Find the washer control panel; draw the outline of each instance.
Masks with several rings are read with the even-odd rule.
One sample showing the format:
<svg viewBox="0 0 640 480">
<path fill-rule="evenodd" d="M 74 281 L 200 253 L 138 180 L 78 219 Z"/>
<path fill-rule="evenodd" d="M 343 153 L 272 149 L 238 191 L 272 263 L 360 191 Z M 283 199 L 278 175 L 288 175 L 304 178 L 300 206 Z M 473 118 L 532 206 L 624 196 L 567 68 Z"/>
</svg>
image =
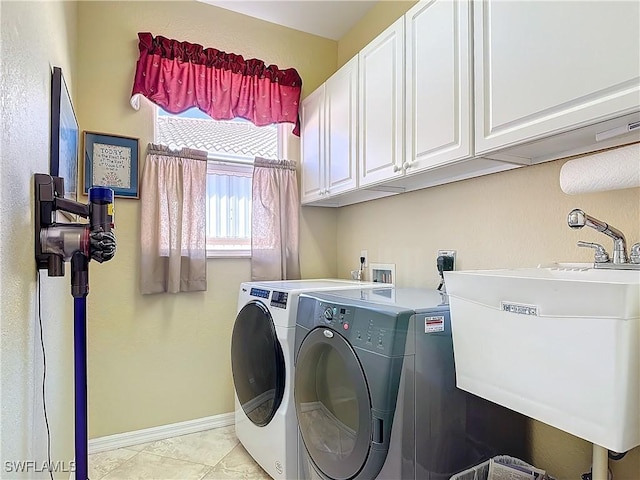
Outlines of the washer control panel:
<svg viewBox="0 0 640 480">
<path fill-rule="evenodd" d="M 251 296 L 256 297 L 267 299 L 269 298 L 270 292 L 269 290 L 257 288 L 251 288 L 250 293 Z"/>
<path fill-rule="evenodd" d="M 249 294 L 253 297 L 256 297 L 264 299 L 271 299 L 270 304 L 273 307 L 285 309 L 287 308 L 288 296 L 288 292 L 274 291 L 270 291 L 270 290 L 252 287 Z"/>
<path fill-rule="evenodd" d="M 273 291 L 271 297 L 271 301 L 270 306 L 278 308 L 286 309 L 287 305 L 288 297 L 288 292 Z"/>
</svg>

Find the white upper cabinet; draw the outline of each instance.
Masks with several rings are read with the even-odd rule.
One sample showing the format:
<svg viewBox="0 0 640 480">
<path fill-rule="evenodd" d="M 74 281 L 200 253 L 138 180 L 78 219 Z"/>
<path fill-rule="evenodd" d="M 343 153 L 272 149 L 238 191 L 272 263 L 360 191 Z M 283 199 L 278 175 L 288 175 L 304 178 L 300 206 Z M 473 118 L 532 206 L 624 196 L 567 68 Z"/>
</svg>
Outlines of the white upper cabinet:
<svg viewBox="0 0 640 480">
<path fill-rule="evenodd" d="M 301 203 L 305 204 L 322 198 L 325 189 L 324 166 L 325 147 L 324 134 L 324 106 L 325 88 L 324 83 L 301 102 L 301 170 Z"/>
<path fill-rule="evenodd" d="M 611 147 L 640 140 L 640 36 L 640 1 L 510 0 L 422 0 L 360 51 L 357 56 L 302 103 L 302 203 L 326 206 L 341 206 Z"/>
<path fill-rule="evenodd" d="M 359 187 L 375 184 L 403 174 L 404 122 L 404 18 L 400 18 L 359 52 L 359 120 L 358 124 L 359 150 Z"/>
<path fill-rule="evenodd" d="M 301 203 L 306 204 L 320 200 L 325 200 L 333 196 L 357 188 L 357 114 L 358 58 L 354 57 L 320 87 L 302 101 L 302 128 Z"/>
<path fill-rule="evenodd" d="M 637 112 L 640 101 L 640 1 L 495 1 L 474 1 L 475 97 L 475 154 L 488 152 Z"/>
<path fill-rule="evenodd" d="M 331 196 L 357 188 L 357 152 L 358 72 L 358 57 L 356 56 L 348 62 L 325 83 L 325 137 L 326 141 L 325 156 L 326 179 L 325 186 L 326 190 L 325 194 Z"/>
<path fill-rule="evenodd" d="M 471 17 L 470 6 L 468 2 L 434 0 L 429 2 L 420 2 L 405 14 L 406 42 L 406 161 L 404 165 L 407 174 L 415 173 L 424 169 L 471 157 L 473 153 L 471 124 L 472 114 L 471 93 L 472 85 L 471 38 L 470 31 Z"/>
</svg>

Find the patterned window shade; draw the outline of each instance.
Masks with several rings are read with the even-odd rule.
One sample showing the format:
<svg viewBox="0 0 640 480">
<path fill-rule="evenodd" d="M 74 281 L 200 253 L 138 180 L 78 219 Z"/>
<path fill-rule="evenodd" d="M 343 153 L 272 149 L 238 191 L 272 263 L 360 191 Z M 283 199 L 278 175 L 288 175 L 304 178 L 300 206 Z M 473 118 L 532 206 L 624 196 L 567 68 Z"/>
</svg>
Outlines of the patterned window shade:
<svg viewBox="0 0 640 480">
<path fill-rule="evenodd" d="M 143 170 L 141 189 L 141 267 L 140 271 L 141 293 L 146 294 L 169 292 L 174 293 L 192 291 L 203 291 L 207 289 L 205 208 L 206 202 L 207 152 L 184 148 L 179 152 L 173 152 L 166 146 L 149 144 Z"/>
</svg>

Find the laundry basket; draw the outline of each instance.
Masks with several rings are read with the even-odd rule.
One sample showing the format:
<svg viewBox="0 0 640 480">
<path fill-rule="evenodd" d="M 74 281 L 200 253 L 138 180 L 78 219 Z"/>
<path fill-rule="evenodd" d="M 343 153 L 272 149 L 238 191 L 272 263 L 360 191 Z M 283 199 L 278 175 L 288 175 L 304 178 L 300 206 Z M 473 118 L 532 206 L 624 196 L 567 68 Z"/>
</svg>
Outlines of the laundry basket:
<svg viewBox="0 0 640 480">
<path fill-rule="evenodd" d="M 451 480 L 487 480 L 489 472 L 489 460 L 464 471 L 456 474 L 449 479 Z M 504 464 L 535 468 L 531 465 L 519 459 L 508 456 L 496 456 L 494 459 Z M 556 480 L 551 477 L 547 477 L 551 480 Z"/>
</svg>

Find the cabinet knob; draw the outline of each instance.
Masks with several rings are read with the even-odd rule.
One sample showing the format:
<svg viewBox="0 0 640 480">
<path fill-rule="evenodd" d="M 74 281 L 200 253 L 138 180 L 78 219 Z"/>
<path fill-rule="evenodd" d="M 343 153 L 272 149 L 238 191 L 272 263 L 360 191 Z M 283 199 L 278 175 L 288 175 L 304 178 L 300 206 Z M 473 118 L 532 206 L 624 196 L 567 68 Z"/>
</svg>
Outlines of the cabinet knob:
<svg viewBox="0 0 640 480">
<path fill-rule="evenodd" d="M 402 167 L 397 166 L 399 165 L 394 165 L 393 170 L 394 173 L 396 173 L 400 171 L 401 169 L 402 171 Z"/>
<path fill-rule="evenodd" d="M 402 168 L 405 171 L 412 166 L 412 163 L 407 161 L 403 163 Z"/>
</svg>

